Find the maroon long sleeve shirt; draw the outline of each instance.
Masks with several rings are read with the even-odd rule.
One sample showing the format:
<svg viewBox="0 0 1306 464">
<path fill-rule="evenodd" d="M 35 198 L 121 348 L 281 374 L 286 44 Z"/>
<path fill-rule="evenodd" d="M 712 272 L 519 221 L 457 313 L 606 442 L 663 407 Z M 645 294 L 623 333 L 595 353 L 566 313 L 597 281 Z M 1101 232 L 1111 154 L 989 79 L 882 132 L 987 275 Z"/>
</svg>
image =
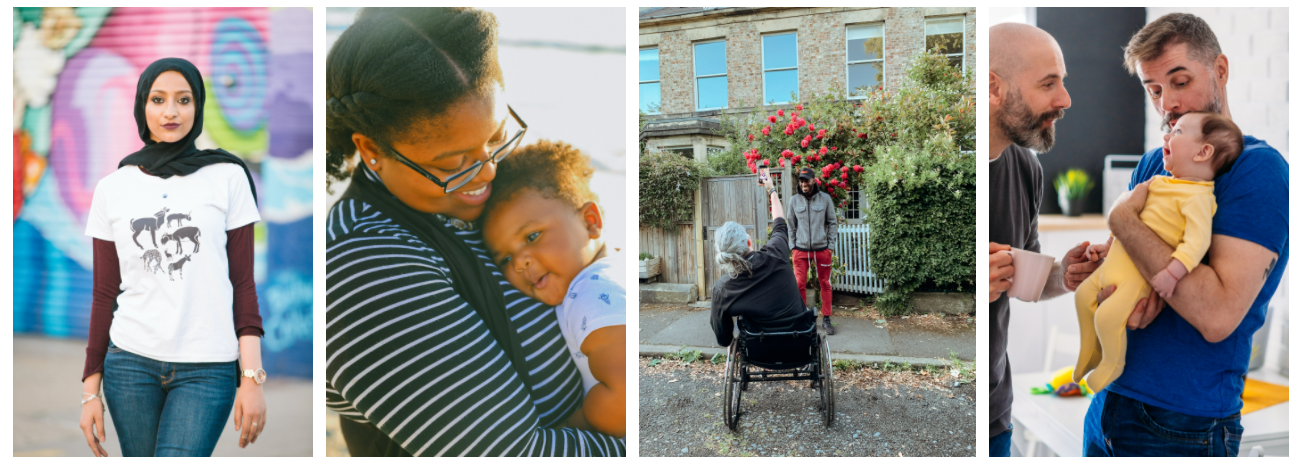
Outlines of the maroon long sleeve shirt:
<svg viewBox="0 0 1306 464">
<path fill-rule="evenodd" d="M 122 280 L 115 242 L 93 238 L 93 282 L 91 316 L 86 359 L 82 380 L 102 370 L 110 339 L 109 334 L 113 316 L 114 303 L 120 291 Z M 230 280 L 233 287 L 233 314 L 237 336 L 253 335 L 262 337 L 264 333 L 255 289 L 253 265 L 254 261 L 254 223 L 227 231 L 227 250 Z"/>
</svg>

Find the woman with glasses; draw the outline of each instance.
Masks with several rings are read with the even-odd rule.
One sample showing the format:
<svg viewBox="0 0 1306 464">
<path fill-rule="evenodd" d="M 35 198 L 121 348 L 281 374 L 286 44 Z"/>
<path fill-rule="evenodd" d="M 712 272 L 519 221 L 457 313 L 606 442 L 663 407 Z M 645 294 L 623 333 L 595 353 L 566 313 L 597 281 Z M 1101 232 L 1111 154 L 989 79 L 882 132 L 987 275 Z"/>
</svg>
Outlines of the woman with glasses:
<svg viewBox="0 0 1306 464">
<path fill-rule="evenodd" d="M 341 414 L 341 430 L 352 456 L 463 456 L 624 455 L 623 440 L 562 426 L 582 402 L 581 380 L 550 308 L 514 290 L 487 256 L 477 221 L 492 190 L 497 162 L 510 155 L 525 134 L 526 124 L 499 97 L 504 84 L 497 56 L 497 22 L 491 13 L 462 8 L 368 9 L 336 40 L 327 59 L 328 171 L 335 180 L 350 182 L 327 220 L 327 405 Z"/>
</svg>

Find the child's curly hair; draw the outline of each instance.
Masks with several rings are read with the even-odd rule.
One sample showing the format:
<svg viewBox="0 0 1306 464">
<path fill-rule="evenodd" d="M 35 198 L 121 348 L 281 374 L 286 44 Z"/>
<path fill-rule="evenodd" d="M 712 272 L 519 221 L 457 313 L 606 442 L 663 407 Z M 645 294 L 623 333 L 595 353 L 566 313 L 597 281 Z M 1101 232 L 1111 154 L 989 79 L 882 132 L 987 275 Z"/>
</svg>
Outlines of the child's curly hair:
<svg viewBox="0 0 1306 464">
<path fill-rule="evenodd" d="M 588 187 L 595 170 L 591 165 L 590 158 L 568 143 L 542 140 L 520 147 L 497 165 L 497 173 L 492 185 L 492 192 L 485 211 L 491 211 L 501 203 L 511 200 L 514 195 L 527 188 L 538 190 L 544 198 L 559 199 L 578 209 L 587 202 L 597 202 L 598 196 Z"/>
</svg>

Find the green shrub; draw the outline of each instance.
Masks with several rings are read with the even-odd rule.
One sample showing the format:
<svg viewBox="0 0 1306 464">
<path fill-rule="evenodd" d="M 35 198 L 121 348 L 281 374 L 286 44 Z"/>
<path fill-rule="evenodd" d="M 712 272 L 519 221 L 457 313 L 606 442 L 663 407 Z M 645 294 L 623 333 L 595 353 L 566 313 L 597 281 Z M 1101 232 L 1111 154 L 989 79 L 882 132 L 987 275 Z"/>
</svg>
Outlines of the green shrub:
<svg viewBox="0 0 1306 464">
<path fill-rule="evenodd" d="M 954 287 L 959 291 L 973 289 L 975 276 L 975 160 L 974 155 L 956 152 L 947 138 L 940 138 L 936 146 L 913 150 L 897 147 L 889 148 L 873 167 L 863 188 L 869 197 L 865 220 L 872 226 L 867 249 L 874 273 L 887 281 L 888 289 L 876 299 L 876 306 L 883 314 L 891 316 L 906 313 L 911 309 L 910 293 L 927 282 L 939 287 Z"/>
<path fill-rule="evenodd" d="M 716 150 L 709 148 L 707 155 L 707 176 L 721 176 L 749 174 L 750 170 L 746 163 L 741 159 L 740 155 L 724 150 Z"/>
<path fill-rule="evenodd" d="M 642 154 L 639 159 L 639 222 L 641 226 L 649 226 L 672 230 L 679 221 L 692 220 L 694 193 L 699 188 L 706 169 L 702 163 L 675 154 L 652 150 Z"/>
</svg>

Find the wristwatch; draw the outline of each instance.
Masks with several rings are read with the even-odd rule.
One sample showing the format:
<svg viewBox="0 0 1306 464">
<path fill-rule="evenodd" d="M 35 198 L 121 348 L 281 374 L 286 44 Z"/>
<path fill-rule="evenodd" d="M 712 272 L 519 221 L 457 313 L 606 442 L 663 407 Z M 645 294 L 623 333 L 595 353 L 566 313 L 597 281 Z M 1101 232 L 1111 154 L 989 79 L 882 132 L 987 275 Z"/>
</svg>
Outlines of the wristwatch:
<svg viewBox="0 0 1306 464">
<path fill-rule="evenodd" d="M 263 384 L 266 380 L 266 373 L 263 369 L 259 368 L 260 369 L 247 369 L 242 372 L 242 376 L 253 379 L 254 383 L 258 385 Z"/>
</svg>

